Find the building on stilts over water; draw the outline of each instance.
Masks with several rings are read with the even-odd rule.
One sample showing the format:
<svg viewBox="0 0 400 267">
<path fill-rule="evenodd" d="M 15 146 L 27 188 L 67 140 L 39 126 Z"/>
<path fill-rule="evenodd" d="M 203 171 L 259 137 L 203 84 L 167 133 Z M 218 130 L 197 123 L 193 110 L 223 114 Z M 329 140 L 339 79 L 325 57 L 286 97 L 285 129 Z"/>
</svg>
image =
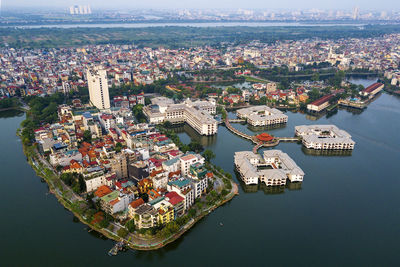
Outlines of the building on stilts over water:
<svg viewBox="0 0 400 267">
<path fill-rule="evenodd" d="M 287 123 L 289 117 L 279 110 L 274 108 L 270 108 L 266 106 L 255 106 L 253 107 L 245 108 L 237 110 L 237 116 L 242 119 L 246 119 L 249 124 L 253 126 L 266 126 Z"/>
<path fill-rule="evenodd" d="M 267 186 L 285 186 L 288 178 L 292 182 L 303 182 L 304 173 L 300 167 L 285 153 L 279 150 L 265 150 L 262 156 L 249 151 L 236 152 L 234 156 L 234 160 L 236 168 L 240 175 L 242 180 L 246 185 L 255 184 L 262 182 Z"/>
<path fill-rule="evenodd" d="M 309 149 L 324 150 L 354 150 L 355 142 L 351 139 L 351 135 L 345 131 L 340 129 L 334 125 L 302 125 L 295 127 L 295 135 L 302 138 L 302 142 L 305 147 Z"/>
</svg>

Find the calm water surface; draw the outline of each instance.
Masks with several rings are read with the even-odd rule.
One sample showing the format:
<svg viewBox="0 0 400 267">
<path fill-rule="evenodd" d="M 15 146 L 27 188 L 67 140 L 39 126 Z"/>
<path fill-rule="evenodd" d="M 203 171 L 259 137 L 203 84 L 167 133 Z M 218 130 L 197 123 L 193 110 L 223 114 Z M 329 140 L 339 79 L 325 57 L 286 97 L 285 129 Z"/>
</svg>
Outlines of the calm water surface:
<svg viewBox="0 0 400 267">
<path fill-rule="evenodd" d="M 182 238 L 175 243 L 157 251 L 149 252 L 130 251 L 115 257 L 107 257 L 107 251 L 114 245 L 112 241 L 101 239 L 94 234 L 87 233 L 83 224 L 74 222 L 73 216 L 58 203 L 54 196 L 48 194 L 47 186 L 34 173 L 23 155 L 21 143 L 14 133 L 25 116 L 7 113 L 0 116 L 1 142 L 0 164 L 2 169 L 0 183 L 2 195 L 1 248 L 2 261 L 5 266 L 15 265 L 66 266 L 103 266 L 114 264 L 145 266 L 254 266 L 277 265 L 315 266 L 328 265 L 398 265 L 398 241 L 400 237 L 400 193 L 399 161 L 400 157 L 400 98 L 382 94 L 361 113 L 341 109 L 335 114 L 317 119 L 298 113 L 288 113 L 289 121 L 286 127 L 267 130 L 275 136 L 294 136 L 294 126 L 302 124 L 334 124 L 350 133 L 357 144 L 351 155 L 314 156 L 303 149 L 301 145 L 292 143 L 280 144 L 277 148 L 289 154 L 306 173 L 303 184 L 281 189 L 268 190 L 262 187 L 240 187 L 240 195 L 202 220 Z M 234 175 L 233 156 L 235 151 L 252 149 L 251 143 L 235 136 L 221 125 L 217 136 L 208 138 L 198 136 L 193 130 L 185 127 L 186 131 L 179 134 L 184 142 L 189 142 L 190 137 L 200 140 L 206 147 L 213 150 L 217 156 L 213 161 Z M 234 124 L 238 128 L 252 134 L 264 131 L 259 129 L 249 129 L 246 125 Z"/>
</svg>

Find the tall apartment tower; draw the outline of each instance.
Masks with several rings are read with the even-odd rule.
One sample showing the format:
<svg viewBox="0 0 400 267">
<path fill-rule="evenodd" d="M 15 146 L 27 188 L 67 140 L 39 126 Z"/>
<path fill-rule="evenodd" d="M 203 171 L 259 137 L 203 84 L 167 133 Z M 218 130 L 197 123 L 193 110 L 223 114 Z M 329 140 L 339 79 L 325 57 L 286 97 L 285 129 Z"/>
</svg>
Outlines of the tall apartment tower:
<svg viewBox="0 0 400 267">
<path fill-rule="evenodd" d="M 353 20 L 355 20 L 359 19 L 359 7 L 356 6 L 353 10 L 353 12 L 352 16 Z"/>
<path fill-rule="evenodd" d="M 100 67 L 92 67 L 87 70 L 87 76 L 90 99 L 91 104 L 101 110 L 108 109 L 110 108 L 110 103 L 109 92 L 108 87 L 107 74 L 106 70 L 105 70 Z"/>
</svg>

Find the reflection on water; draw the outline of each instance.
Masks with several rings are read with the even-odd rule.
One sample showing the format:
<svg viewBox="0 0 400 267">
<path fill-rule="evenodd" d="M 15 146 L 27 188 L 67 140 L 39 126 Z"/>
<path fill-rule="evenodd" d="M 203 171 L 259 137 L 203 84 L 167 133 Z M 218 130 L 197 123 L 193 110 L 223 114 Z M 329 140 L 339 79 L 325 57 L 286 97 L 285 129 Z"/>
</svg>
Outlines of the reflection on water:
<svg viewBox="0 0 400 267">
<path fill-rule="evenodd" d="M 297 190 L 301 190 L 302 188 L 302 182 L 298 182 L 294 183 L 288 182 L 287 185 L 288 190 L 294 191 Z"/>
<path fill-rule="evenodd" d="M 338 112 L 338 108 L 334 108 L 334 109 L 328 112 L 327 111 L 326 117 L 327 119 L 337 114 Z"/>
<path fill-rule="evenodd" d="M 6 118 L 19 117 L 23 115 L 24 113 L 23 111 L 19 110 L 7 110 L 5 111 L 0 111 L 0 118 Z"/>
<path fill-rule="evenodd" d="M 253 126 L 249 124 L 247 127 L 250 131 L 255 132 L 259 132 L 271 130 L 285 128 L 286 126 L 286 124 L 280 124 L 264 126 Z M 243 123 L 242 125 L 244 125 Z"/>
<path fill-rule="evenodd" d="M 96 239 L 105 240 L 103 241 L 108 241 L 109 239 L 102 234 L 98 232 L 91 229 L 87 229 L 89 230 L 86 232 L 88 232 L 90 236 L 95 237 Z"/>
<path fill-rule="evenodd" d="M 300 182 L 292 183 L 288 180 L 285 186 L 268 186 L 261 182 L 259 184 L 255 185 L 247 185 L 241 180 L 240 175 L 235 169 L 235 174 L 238 181 L 242 189 L 245 193 L 255 193 L 259 191 L 263 191 L 266 194 L 280 194 L 284 193 L 286 189 L 291 190 L 289 191 L 300 190 L 302 189 L 302 183 Z"/>
<path fill-rule="evenodd" d="M 351 156 L 353 150 L 321 150 L 309 149 L 303 146 L 302 147 L 302 151 L 305 155 L 318 156 Z"/>
<path fill-rule="evenodd" d="M 195 130 L 187 124 L 186 123 L 181 125 L 180 125 L 173 128 L 171 129 L 176 133 L 178 134 L 182 133 L 186 133 L 192 141 L 193 140 L 197 141 L 204 147 L 206 147 L 214 145 L 217 141 L 217 139 L 218 135 L 209 136 L 205 136 L 201 135 Z M 182 141 L 184 143 L 185 143 L 183 139 Z"/>
<path fill-rule="evenodd" d="M 341 110 L 345 110 L 355 115 L 359 115 L 364 112 L 364 110 L 367 108 L 362 109 L 350 107 L 346 107 L 340 106 L 339 109 Z"/>
<path fill-rule="evenodd" d="M 315 121 L 323 117 L 326 113 L 325 112 L 321 112 L 319 113 L 312 113 L 314 114 L 307 113 L 306 115 L 306 119 L 308 120 Z"/>
</svg>

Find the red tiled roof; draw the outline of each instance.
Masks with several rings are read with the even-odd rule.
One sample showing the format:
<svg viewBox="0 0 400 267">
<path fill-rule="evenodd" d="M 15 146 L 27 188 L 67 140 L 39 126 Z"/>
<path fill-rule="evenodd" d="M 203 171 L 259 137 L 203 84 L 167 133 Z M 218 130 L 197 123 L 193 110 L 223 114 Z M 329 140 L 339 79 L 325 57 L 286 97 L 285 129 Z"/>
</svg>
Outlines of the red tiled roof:
<svg viewBox="0 0 400 267">
<path fill-rule="evenodd" d="M 310 104 L 312 105 L 319 106 L 325 103 L 330 100 L 333 96 L 333 94 L 330 94 L 326 95 L 317 100 L 315 100 L 315 101 Z"/>
<path fill-rule="evenodd" d="M 135 209 L 141 205 L 145 203 L 143 199 L 141 198 L 138 199 L 130 203 L 130 206 Z"/>
<path fill-rule="evenodd" d="M 363 92 L 368 93 L 370 93 L 377 89 L 379 87 L 383 85 L 382 83 L 375 83 L 371 85 L 364 89 Z"/>
<path fill-rule="evenodd" d="M 99 187 L 94 194 L 98 197 L 100 198 L 111 193 L 112 191 L 108 186 L 104 185 L 103 185 Z"/>
<path fill-rule="evenodd" d="M 273 137 L 270 135 L 266 133 L 262 133 L 256 136 L 258 140 L 265 142 L 267 142 L 273 140 Z"/>
<path fill-rule="evenodd" d="M 180 196 L 180 195 L 173 191 L 168 193 L 165 195 L 168 199 L 169 197 L 169 202 L 173 205 L 175 205 L 185 200 L 184 199 L 184 198 Z"/>
</svg>

